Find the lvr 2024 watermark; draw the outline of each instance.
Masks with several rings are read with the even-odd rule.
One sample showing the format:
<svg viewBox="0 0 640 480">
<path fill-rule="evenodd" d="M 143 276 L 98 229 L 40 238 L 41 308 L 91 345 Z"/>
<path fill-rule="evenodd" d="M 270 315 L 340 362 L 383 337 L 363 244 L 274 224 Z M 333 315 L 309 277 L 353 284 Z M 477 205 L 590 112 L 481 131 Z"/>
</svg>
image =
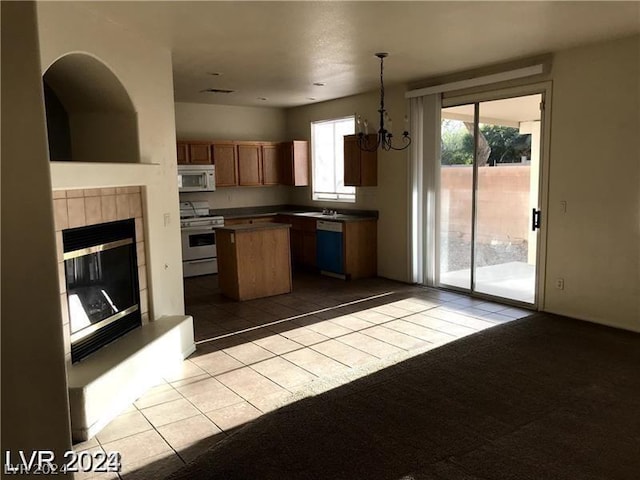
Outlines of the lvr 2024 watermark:
<svg viewBox="0 0 640 480">
<path fill-rule="evenodd" d="M 4 475 L 17 474 L 30 474 L 51 475 L 80 472 L 93 472 L 97 473 L 110 472 L 119 472 L 121 468 L 121 454 L 116 451 L 107 452 L 99 451 L 85 451 L 77 452 L 69 450 L 64 453 L 62 462 L 58 463 L 54 452 L 49 450 L 35 450 L 31 452 L 20 450 L 14 452 L 5 450 L 3 471 Z"/>
</svg>

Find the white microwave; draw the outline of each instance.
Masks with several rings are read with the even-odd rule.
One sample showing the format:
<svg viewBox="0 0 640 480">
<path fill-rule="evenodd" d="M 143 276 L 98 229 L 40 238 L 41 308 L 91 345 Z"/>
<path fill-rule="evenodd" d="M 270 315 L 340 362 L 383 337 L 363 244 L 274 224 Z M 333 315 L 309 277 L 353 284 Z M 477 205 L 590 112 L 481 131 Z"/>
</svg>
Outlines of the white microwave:
<svg viewBox="0 0 640 480">
<path fill-rule="evenodd" d="M 214 165 L 178 165 L 178 184 L 179 192 L 188 192 L 211 191 L 215 191 L 215 169 Z"/>
</svg>

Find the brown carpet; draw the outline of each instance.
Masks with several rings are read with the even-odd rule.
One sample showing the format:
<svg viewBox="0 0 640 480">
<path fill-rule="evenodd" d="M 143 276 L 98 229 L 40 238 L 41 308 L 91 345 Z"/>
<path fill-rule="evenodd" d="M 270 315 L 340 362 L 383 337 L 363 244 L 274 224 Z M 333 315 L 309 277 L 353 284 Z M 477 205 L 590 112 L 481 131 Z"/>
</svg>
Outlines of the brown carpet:
<svg viewBox="0 0 640 480">
<path fill-rule="evenodd" d="M 640 478 L 640 335 L 548 314 L 537 314 L 459 340 L 320 395 L 291 404 L 242 427 L 206 453 L 168 478 L 181 479 L 259 480 L 264 479 L 387 479 L 391 480 L 454 479 L 615 480 Z"/>
</svg>

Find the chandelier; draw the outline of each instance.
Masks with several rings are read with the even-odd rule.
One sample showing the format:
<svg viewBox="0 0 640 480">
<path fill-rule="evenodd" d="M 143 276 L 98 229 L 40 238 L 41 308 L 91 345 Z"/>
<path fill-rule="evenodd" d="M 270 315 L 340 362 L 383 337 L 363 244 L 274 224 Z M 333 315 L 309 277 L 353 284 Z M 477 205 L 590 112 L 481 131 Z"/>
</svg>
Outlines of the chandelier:
<svg viewBox="0 0 640 480">
<path fill-rule="evenodd" d="M 369 135 L 368 128 L 368 121 L 361 119 L 360 115 L 356 116 L 357 137 L 360 150 L 371 152 L 375 151 L 380 147 L 384 150 L 404 150 L 410 145 L 411 141 L 408 131 L 405 130 L 402 135 L 402 140 L 403 144 L 400 146 L 393 144 L 392 121 L 385 108 L 384 101 L 383 62 L 389 53 L 381 52 L 374 55 L 380 59 L 380 96 L 379 121 L 379 128 L 375 136 Z"/>
</svg>

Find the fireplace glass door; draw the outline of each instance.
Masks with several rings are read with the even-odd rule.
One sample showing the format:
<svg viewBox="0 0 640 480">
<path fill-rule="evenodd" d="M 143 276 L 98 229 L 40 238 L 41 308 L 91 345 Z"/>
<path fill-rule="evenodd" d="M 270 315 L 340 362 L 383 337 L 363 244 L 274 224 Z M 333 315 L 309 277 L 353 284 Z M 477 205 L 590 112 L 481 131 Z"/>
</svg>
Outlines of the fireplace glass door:
<svg viewBox="0 0 640 480">
<path fill-rule="evenodd" d="M 70 323 L 70 334 L 72 358 L 75 362 L 141 324 L 135 243 L 135 226 L 112 221 L 112 224 L 104 224 L 65 231 L 65 247 L 64 260 Z M 109 232 L 109 225 L 116 231 Z"/>
</svg>

